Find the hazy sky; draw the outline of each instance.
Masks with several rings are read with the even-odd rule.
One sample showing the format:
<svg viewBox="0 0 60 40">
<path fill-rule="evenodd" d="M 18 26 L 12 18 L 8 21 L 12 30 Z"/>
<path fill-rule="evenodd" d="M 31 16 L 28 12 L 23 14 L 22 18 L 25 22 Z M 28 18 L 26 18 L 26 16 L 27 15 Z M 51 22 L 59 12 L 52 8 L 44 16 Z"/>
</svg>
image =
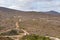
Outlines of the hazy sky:
<svg viewBox="0 0 60 40">
<path fill-rule="evenodd" d="M 14 9 L 27 11 L 33 11 L 31 10 L 36 11 L 48 11 L 52 10 L 60 12 L 60 0 L 0 0 L 0 6 L 6 7 Z"/>
</svg>

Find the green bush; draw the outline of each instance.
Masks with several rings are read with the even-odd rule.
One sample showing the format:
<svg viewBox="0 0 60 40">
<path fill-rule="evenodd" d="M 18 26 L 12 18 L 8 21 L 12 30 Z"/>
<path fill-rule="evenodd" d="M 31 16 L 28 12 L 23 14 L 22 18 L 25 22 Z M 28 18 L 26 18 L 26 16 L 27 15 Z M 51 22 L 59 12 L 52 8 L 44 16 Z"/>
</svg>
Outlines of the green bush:
<svg viewBox="0 0 60 40">
<path fill-rule="evenodd" d="M 0 30 L 4 29 L 6 27 L 0 26 Z"/>
<path fill-rule="evenodd" d="M 1 33 L 0 36 L 4 36 L 8 35 L 9 36 L 16 35 L 20 34 L 16 31 L 18 30 L 13 30 L 3 33 Z"/>
<path fill-rule="evenodd" d="M 6 37 L 0 37 L 0 40 L 14 40 L 12 38 Z"/>
<path fill-rule="evenodd" d="M 20 40 L 50 40 L 50 38 L 48 37 L 41 36 L 33 34 L 34 35 L 27 35 L 21 38 Z"/>
</svg>

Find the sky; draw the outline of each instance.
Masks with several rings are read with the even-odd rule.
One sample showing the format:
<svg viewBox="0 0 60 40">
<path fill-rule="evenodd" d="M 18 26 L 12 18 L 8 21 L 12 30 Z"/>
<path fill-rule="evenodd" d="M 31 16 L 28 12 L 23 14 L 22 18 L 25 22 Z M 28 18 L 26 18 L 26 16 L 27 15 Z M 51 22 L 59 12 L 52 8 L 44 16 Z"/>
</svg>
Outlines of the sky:
<svg viewBox="0 0 60 40">
<path fill-rule="evenodd" d="M 53 10 L 54 11 L 60 12 L 60 0 L 0 0 L 0 7 L 5 7 L 18 10 L 27 11 L 39 11 L 37 12 L 43 11 L 44 12 Z"/>
</svg>

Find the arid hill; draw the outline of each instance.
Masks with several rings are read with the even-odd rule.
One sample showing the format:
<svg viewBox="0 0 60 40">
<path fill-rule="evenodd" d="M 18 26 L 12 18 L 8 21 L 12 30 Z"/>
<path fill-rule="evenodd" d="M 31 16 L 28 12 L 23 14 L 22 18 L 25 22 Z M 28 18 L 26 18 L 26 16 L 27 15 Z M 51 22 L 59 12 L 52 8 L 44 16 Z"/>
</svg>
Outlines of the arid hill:
<svg viewBox="0 0 60 40">
<path fill-rule="evenodd" d="M 15 10 L 2 7 L 0 7 L 0 28 L 1 26 L 0 31 L 1 32 L 5 31 L 9 29 L 14 29 L 16 27 L 15 24 L 17 22 L 19 22 L 20 28 L 24 28 L 26 30 L 30 33 L 33 34 L 37 34 L 47 36 L 59 37 L 60 39 L 60 14 L 59 13 L 54 11 L 44 12 L 37 12 L 31 11 L 33 12 L 27 12 Z"/>
</svg>

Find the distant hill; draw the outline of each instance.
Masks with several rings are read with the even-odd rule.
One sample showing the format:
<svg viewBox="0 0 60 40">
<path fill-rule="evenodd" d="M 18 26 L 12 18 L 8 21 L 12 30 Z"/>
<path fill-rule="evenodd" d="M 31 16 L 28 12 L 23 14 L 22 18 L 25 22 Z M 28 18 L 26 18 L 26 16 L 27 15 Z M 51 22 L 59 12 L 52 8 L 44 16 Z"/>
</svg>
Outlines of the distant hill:
<svg viewBox="0 0 60 40">
<path fill-rule="evenodd" d="M 42 13 L 48 13 L 53 14 L 51 13 L 56 14 L 59 12 L 53 11 L 42 12 L 30 11 L 22 11 L 20 10 L 20 12 L 31 12 Z M 0 11 L 19 11 L 19 10 L 9 9 L 11 8 L 0 7 Z"/>
<path fill-rule="evenodd" d="M 60 15 L 60 13 L 55 11 L 47 11 L 49 12 L 44 12 L 48 14 Z"/>
<path fill-rule="evenodd" d="M 17 15 L 34 15 L 34 16 L 47 15 L 48 16 L 48 15 L 53 15 L 53 16 L 60 16 L 60 13 L 57 12 L 56 11 L 48 11 L 48 12 L 35 12 L 35 11 L 19 11 L 19 10 L 9 9 L 10 8 L 0 7 L 0 12 L 2 12 L 2 14 L 5 14 L 6 13 L 6 14 L 12 14 L 10 16 L 17 14 Z M 1 13 L 0 14 L 1 14 Z"/>
</svg>

